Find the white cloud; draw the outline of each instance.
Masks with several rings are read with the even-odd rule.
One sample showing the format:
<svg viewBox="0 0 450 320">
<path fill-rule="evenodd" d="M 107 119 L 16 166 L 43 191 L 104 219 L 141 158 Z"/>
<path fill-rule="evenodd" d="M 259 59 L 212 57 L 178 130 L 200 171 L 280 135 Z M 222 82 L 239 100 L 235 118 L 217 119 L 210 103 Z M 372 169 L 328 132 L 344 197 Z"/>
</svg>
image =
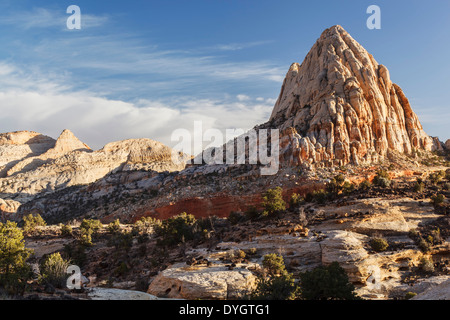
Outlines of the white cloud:
<svg viewBox="0 0 450 320">
<path fill-rule="evenodd" d="M 67 19 L 71 15 L 66 13 L 66 10 L 52 10 L 44 8 L 34 8 L 28 11 L 14 12 L 9 12 L 8 15 L 3 15 L 0 20 L 0 24 L 14 26 L 20 29 L 26 30 L 40 28 L 56 28 L 67 30 L 66 23 Z M 82 28 L 88 28 L 101 26 L 108 22 L 109 18 L 107 15 L 99 16 L 85 13 L 81 10 L 81 16 Z"/>
<path fill-rule="evenodd" d="M 150 138 L 171 146 L 177 143 L 170 141 L 174 129 L 183 128 L 193 131 L 194 121 L 202 121 L 204 129 L 215 128 L 224 131 L 228 128 L 241 128 L 245 130 L 266 121 L 273 106 L 265 102 L 255 101 L 251 97 L 243 95 L 239 98 L 207 99 L 199 99 L 191 97 L 178 97 L 167 101 L 142 99 L 135 102 L 128 102 L 100 97 L 85 91 L 73 91 L 70 87 L 58 84 L 60 79 L 38 73 L 27 73 L 10 64 L 0 63 L 0 104 L 2 108 L 0 115 L 0 125 L 3 132 L 30 130 L 40 132 L 56 138 L 63 129 L 70 129 L 82 140 L 93 148 L 98 149 L 108 142 L 132 138 Z"/>
</svg>

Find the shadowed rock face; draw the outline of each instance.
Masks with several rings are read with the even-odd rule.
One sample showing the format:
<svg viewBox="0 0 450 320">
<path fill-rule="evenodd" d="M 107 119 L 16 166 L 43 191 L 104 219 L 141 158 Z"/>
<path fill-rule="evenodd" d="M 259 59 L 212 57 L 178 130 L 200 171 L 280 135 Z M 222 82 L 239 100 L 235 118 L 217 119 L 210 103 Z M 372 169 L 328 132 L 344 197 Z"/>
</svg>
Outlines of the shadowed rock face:
<svg viewBox="0 0 450 320">
<path fill-rule="evenodd" d="M 283 83 L 279 97 L 274 107 L 269 124 L 282 129 L 294 128 L 285 132 L 297 153 L 298 162 L 329 162 L 336 165 L 351 163 L 371 162 L 387 155 L 388 150 L 401 153 L 409 153 L 414 149 L 433 150 L 433 141 L 423 130 L 417 116 L 412 110 L 408 100 L 399 86 L 391 82 L 388 69 L 379 63 L 340 26 L 334 26 L 324 31 L 312 48 L 301 65 L 297 63 L 292 64 Z"/>
</svg>

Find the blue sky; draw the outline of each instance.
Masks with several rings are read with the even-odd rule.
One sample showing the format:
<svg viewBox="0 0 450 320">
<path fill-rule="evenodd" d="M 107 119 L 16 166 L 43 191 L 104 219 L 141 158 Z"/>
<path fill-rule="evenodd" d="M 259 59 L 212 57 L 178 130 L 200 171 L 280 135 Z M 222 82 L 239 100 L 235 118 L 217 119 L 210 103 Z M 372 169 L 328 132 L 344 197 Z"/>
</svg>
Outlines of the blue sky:
<svg viewBox="0 0 450 320">
<path fill-rule="evenodd" d="M 427 133 L 444 140 L 449 138 L 450 105 L 446 96 L 450 86 L 450 1 L 375 1 L 352 0 L 341 1 L 195 0 L 128 1 L 36 0 L 2 1 L 0 5 L 0 102 L 0 131 L 33 130 L 56 137 L 65 128 L 71 129 L 81 139 L 94 148 L 100 148 L 107 142 L 130 138 L 147 137 L 171 145 L 170 134 L 177 128 L 192 128 L 194 120 L 202 120 L 205 128 L 250 128 L 267 120 L 277 97 L 285 74 L 292 62 L 301 62 L 323 30 L 339 23 L 380 62 L 389 68 L 392 80 L 404 90 Z M 82 11 L 82 30 L 67 30 L 67 6 L 77 4 Z M 381 30 L 370 30 L 366 27 L 367 7 L 376 3 L 381 9 Z"/>
</svg>

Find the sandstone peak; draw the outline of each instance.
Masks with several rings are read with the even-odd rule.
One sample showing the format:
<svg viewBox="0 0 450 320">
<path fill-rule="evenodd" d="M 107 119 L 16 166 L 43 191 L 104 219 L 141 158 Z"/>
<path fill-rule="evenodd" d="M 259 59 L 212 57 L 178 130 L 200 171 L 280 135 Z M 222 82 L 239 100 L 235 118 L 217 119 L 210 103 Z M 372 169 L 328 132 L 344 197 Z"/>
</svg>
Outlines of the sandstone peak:
<svg viewBox="0 0 450 320">
<path fill-rule="evenodd" d="M 70 151 L 87 149 L 88 151 L 91 148 L 84 143 L 79 140 L 70 130 L 66 129 L 62 131 L 62 132 L 58 138 L 52 151 L 51 152 L 64 154 Z"/>
<path fill-rule="evenodd" d="M 281 91 L 270 118 L 270 125 L 282 129 L 295 128 L 287 142 L 297 150 L 294 156 L 300 162 L 339 164 L 368 162 L 372 162 L 387 155 L 388 150 L 401 153 L 410 153 L 414 149 L 433 150 L 433 141 L 424 131 L 406 96 L 398 85 L 392 83 L 388 69 L 378 62 L 340 26 L 336 25 L 324 31 L 308 53 L 302 64 L 295 63 L 291 65 L 282 86 Z"/>
</svg>

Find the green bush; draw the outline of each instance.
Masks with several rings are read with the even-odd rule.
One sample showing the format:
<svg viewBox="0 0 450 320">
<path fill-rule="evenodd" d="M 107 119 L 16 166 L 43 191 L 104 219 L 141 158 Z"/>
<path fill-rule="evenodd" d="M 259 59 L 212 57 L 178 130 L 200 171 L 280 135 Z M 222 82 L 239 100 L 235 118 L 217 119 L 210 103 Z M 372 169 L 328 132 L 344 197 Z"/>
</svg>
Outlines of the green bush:
<svg viewBox="0 0 450 320">
<path fill-rule="evenodd" d="M 305 201 L 308 202 L 315 202 L 319 204 L 325 204 L 330 198 L 330 193 L 323 189 L 319 189 L 321 190 L 316 190 L 307 194 L 305 198 Z"/>
<path fill-rule="evenodd" d="M 429 273 L 431 273 L 435 271 L 434 264 L 432 259 L 427 257 L 423 257 L 420 259 L 419 268 L 423 271 Z"/>
<path fill-rule="evenodd" d="M 370 189 L 372 185 L 370 181 L 366 179 L 366 180 L 363 181 L 359 184 L 358 189 L 361 190 L 366 190 Z"/>
<path fill-rule="evenodd" d="M 431 201 L 434 206 L 438 206 L 444 203 L 445 197 L 443 194 L 438 194 L 431 196 Z"/>
<path fill-rule="evenodd" d="M 376 175 L 373 180 L 373 183 L 378 186 L 381 187 L 386 188 L 390 186 L 391 182 L 391 181 L 390 177 L 387 171 L 383 169 L 379 169 L 381 170 L 378 170 Z"/>
<path fill-rule="evenodd" d="M 446 177 L 446 173 L 443 171 L 438 171 L 436 172 L 430 173 L 428 177 L 430 181 L 433 185 L 436 185 L 442 180 Z"/>
<path fill-rule="evenodd" d="M 280 187 L 275 187 L 277 188 L 267 190 L 264 194 L 263 197 L 262 207 L 264 208 L 264 215 L 272 215 L 281 211 L 284 211 L 286 208 L 286 204 L 282 197 L 282 188 Z"/>
<path fill-rule="evenodd" d="M 71 229 L 73 228 L 69 225 L 62 224 L 60 228 L 61 234 L 63 237 L 67 237 L 72 236 L 73 229 Z"/>
<path fill-rule="evenodd" d="M 35 232 L 38 227 L 41 227 L 46 226 L 46 222 L 44 220 L 39 214 L 35 215 L 30 214 L 23 217 L 23 227 L 24 233 L 29 235 Z"/>
<path fill-rule="evenodd" d="M 119 219 L 117 219 L 109 224 L 108 224 L 107 228 L 108 232 L 112 234 L 119 233 L 121 231 L 121 227 Z"/>
<path fill-rule="evenodd" d="M 250 295 L 250 298 L 256 300 L 292 300 L 300 298 L 300 288 L 295 282 L 293 275 L 287 272 L 284 263 L 282 256 L 275 254 L 269 254 L 263 257 L 263 266 L 266 273 L 265 275 L 258 277 L 256 287 Z"/>
<path fill-rule="evenodd" d="M 66 258 L 67 258 L 74 264 L 81 267 L 85 264 L 86 260 L 87 260 L 86 247 L 83 243 L 79 242 L 75 242 L 68 244 L 64 245 L 64 254 Z"/>
<path fill-rule="evenodd" d="M 293 193 L 290 200 L 290 208 L 293 208 L 298 206 L 304 202 L 304 198 L 300 195 L 296 193 Z"/>
<path fill-rule="evenodd" d="M 420 192 L 420 193 L 424 191 L 425 189 L 425 184 L 422 179 L 418 178 L 417 179 L 413 187 L 413 190 L 416 192 Z"/>
<path fill-rule="evenodd" d="M 102 227 L 102 223 L 98 220 L 90 219 L 83 219 L 79 229 L 80 231 L 80 243 L 85 246 L 92 246 L 93 244 L 92 240 L 92 236 L 96 234 Z"/>
<path fill-rule="evenodd" d="M 227 218 L 229 222 L 233 225 L 235 225 L 239 223 L 244 221 L 245 219 L 245 218 L 244 214 L 240 212 L 232 211 Z"/>
<path fill-rule="evenodd" d="M 156 235 L 160 237 L 158 244 L 172 246 L 186 241 L 193 240 L 195 236 L 199 234 L 195 217 L 192 214 L 182 213 L 178 215 L 162 221 L 161 225 L 156 226 L 155 231 Z"/>
<path fill-rule="evenodd" d="M 417 293 L 411 292 L 407 292 L 405 295 L 405 299 L 407 300 L 411 299 L 417 295 Z"/>
<path fill-rule="evenodd" d="M 109 239 L 108 240 L 108 245 L 110 246 L 114 246 L 117 250 L 122 249 L 129 250 L 132 246 L 133 240 L 133 236 L 132 232 L 122 232 L 118 231 L 111 235 Z"/>
<path fill-rule="evenodd" d="M 358 299 L 354 291 L 355 290 L 354 286 L 350 283 L 347 275 L 345 271 L 336 261 L 327 266 L 320 266 L 311 271 L 301 274 L 301 278 L 302 298 L 309 300 L 354 300 Z"/>
<path fill-rule="evenodd" d="M 264 256 L 262 263 L 263 266 L 270 276 L 274 276 L 281 275 L 287 272 L 286 271 L 286 270 L 283 257 L 280 255 L 274 254 L 268 254 Z"/>
<path fill-rule="evenodd" d="M 388 242 L 383 238 L 377 237 L 373 238 L 372 238 L 369 243 L 372 249 L 377 252 L 382 252 L 386 250 L 389 246 Z"/>
<path fill-rule="evenodd" d="M 26 262 L 32 251 L 25 248 L 24 236 L 22 231 L 15 222 L 8 221 L 5 223 L 0 223 L 0 286 L 4 287 L 10 294 L 23 294 L 27 286 L 27 282 L 32 276 L 31 267 Z"/>
<path fill-rule="evenodd" d="M 334 177 L 331 180 L 327 185 L 327 190 L 330 192 L 332 192 L 337 194 L 342 191 L 342 189 L 345 179 L 344 175 L 340 174 L 339 174 Z"/>
<path fill-rule="evenodd" d="M 65 288 L 68 275 L 66 273 L 67 269 L 70 264 L 69 262 L 61 257 L 60 253 L 53 253 L 45 258 L 40 265 L 40 276 L 41 274 L 40 281 L 43 282 L 48 283 L 57 288 Z"/>
</svg>

